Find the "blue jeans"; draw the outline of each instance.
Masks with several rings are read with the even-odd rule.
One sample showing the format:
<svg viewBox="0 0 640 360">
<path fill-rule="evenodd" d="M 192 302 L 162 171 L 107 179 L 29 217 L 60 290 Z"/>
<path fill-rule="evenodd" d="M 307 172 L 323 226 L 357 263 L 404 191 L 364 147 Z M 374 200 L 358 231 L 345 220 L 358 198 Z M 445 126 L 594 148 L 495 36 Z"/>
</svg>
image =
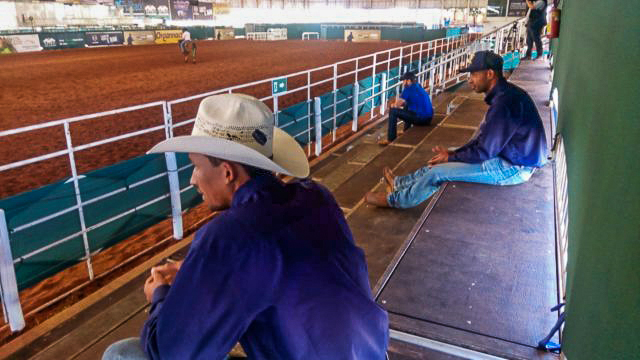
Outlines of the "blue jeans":
<svg viewBox="0 0 640 360">
<path fill-rule="evenodd" d="M 134 337 L 121 340 L 113 344 L 108 347 L 103 355 L 102 360 L 148 360 L 148 358 L 144 352 L 141 345 L 140 338 Z"/>
<path fill-rule="evenodd" d="M 458 162 L 452 162 L 436 165 L 431 168 L 425 167 L 419 169 L 413 173 L 403 176 L 397 176 L 394 180 L 394 191 L 387 196 L 388 203 L 391 207 L 400 208 L 410 208 L 418 205 L 435 193 L 441 184 L 448 181 L 456 181 L 478 183 L 494 185 L 514 185 L 526 182 L 537 168 L 525 166 L 514 165 L 501 158 L 492 158 L 481 163 L 473 164 Z"/>
</svg>

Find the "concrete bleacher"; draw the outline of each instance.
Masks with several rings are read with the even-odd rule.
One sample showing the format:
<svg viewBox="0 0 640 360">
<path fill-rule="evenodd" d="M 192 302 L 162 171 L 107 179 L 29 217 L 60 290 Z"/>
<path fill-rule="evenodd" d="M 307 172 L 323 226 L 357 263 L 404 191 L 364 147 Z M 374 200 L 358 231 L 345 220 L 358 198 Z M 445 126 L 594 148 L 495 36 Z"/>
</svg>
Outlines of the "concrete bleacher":
<svg viewBox="0 0 640 360">
<path fill-rule="evenodd" d="M 463 145 L 477 129 L 487 109 L 482 94 L 474 94 L 466 84 L 437 95 L 433 100 L 436 115 L 431 126 L 411 128 L 386 147 L 377 146 L 376 141 L 386 135 L 386 122 L 380 123 L 355 140 L 337 149 L 313 167 L 311 177 L 329 188 L 343 210 L 358 245 L 365 251 L 372 286 L 380 304 L 390 312 L 392 334 L 399 332 L 415 335 L 425 341 L 410 343 L 392 336 L 389 353 L 391 359 L 458 359 L 487 354 L 510 358 L 546 358 L 551 356 L 534 350 L 535 344 L 555 321 L 555 316 L 546 309 L 556 304 L 552 180 L 549 166 L 536 173 L 528 184 L 505 188 L 471 184 L 449 184 L 429 201 L 409 210 L 378 208 L 364 203 L 365 192 L 382 189 L 382 169 L 387 165 L 399 175 L 421 168 L 432 155 L 431 149 L 436 145 L 455 147 Z M 186 239 L 133 271 L 107 291 L 86 301 L 67 319 L 57 319 L 37 336 L 27 337 L 0 350 L 0 354 L 19 358 L 50 359 L 97 359 L 109 344 L 126 337 L 137 336 L 146 318 L 147 305 L 142 292 L 143 281 L 152 265 L 174 253 L 173 257 L 185 255 L 190 239 Z M 509 79 L 529 91 L 538 106 L 546 127 L 550 122 L 545 102 L 548 97 L 548 70 L 542 62 L 525 62 Z"/>
</svg>

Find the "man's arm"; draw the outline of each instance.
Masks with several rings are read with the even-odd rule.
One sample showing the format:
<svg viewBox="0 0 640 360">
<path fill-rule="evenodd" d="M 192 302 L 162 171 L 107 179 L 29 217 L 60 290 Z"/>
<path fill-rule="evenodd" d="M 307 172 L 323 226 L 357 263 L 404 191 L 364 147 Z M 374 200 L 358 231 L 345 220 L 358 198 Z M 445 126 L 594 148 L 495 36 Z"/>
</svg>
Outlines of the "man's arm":
<svg viewBox="0 0 640 360">
<path fill-rule="evenodd" d="M 159 287 L 154 291 L 150 314 L 141 335 L 142 347 L 151 359 L 161 358 L 184 359 L 205 357 L 209 358 L 223 358 L 238 341 L 252 321 L 269 304 L 271 291 L 275 288 L 274 279 L 279 275 L 273 253 L 254 246 L 258 241 L 245 232 L 241 236 L 230 232 L 239 226 L 227 224 L 205 228 L 203 233 L 199 232 L 171 287 Z M 263 269 L 271 269 L 267 273 Z"/>
<path fill-rule="evenodd" d="M 491 108 L 487 114 L 485 123 L 477 137 L 457 150 L 449 156 L 448 161 L 455 161 L 469 163 L 479 163 L 495 157 L 499 154 L 517 130 L 519 123 L 518 119 L 514 119 L 514 116 L 506 105 L 502 104 Z"/>
</svg>

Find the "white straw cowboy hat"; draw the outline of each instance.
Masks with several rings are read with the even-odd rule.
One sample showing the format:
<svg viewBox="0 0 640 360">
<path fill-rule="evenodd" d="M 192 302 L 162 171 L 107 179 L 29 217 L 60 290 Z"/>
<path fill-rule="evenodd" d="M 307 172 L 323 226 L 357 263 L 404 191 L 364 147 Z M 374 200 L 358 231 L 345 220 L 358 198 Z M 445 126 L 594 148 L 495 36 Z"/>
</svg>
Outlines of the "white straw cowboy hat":
<svg viewBox="0 0 640 360">
<path fill-rule="evenodd" d="M 195 153 L 211 156 L 219 159 L 231 161 L 301 178 L 309 176 L 309 163 L 303 150 L 294 138 L 282 130 L 274 126 L 273 114 L 269 108 L 256 98 L 240 94 L 225 94 L 207 97 L 200 104 L 194 126 L 191 135 L 174 137 L 161 142 L 154 146 L 148 153 L 176 152 Z"/>
</svg>

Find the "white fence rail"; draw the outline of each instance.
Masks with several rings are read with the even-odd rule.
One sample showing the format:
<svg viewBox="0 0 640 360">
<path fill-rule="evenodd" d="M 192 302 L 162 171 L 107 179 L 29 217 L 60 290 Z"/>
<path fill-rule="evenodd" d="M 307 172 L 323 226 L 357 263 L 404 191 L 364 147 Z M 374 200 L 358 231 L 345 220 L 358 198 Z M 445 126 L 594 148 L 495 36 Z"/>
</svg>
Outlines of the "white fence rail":
<svg viewBox="0 0 640 360">
<path fill-rule="evenodd" d="M 4 213 L 0 208 L 0 248 L 2 252 L 0 259 L 1 295 L 5 318 L 9 323 L 12 331 L 18 331 L 25 327 L 16 284 L 14 264 L 79 236 L 83 238 L 86 265 L 89 279 L 94 277 L 87 233 L 140 209 L 167 198 L 171 199 L 174 239 L 182 239 L 182 224 L 180 194 L 193 187 L 189 186 L 179 189 L 178 173 L 190 169 L 190 164 L 177 169 L 175 153 L 166 154 L 165 159 L 167 171 L 89 200 L 83 200 L 79 184 L 82 175 L 78 174 L 74 152 L 162 130 L 167 138 L 173 137 L 176 131 L 184 131 L 185 127 L 195 121 L 195 106 L 188 107 L 188 114 L 176 123 L 176 108 L 215 94 L 249 92 L 268 86 L 279 77 L 267 79 L 230 87 L 171 101 L 162 101 L 48 122 L 0 132 L 0 138 L 47 128 L 61 127 L 66 139 L 66 149 L 18 161 L 0 166 L 0 172 L 62 156 L 67 156 L 71 167 L 71 180 L 74 186 L 75 204 L 63 210 L 12 229 L 12 233 L 25 231 L 34 226 L 73 211 L 78 211 L 81 231 L 53 241 L 48 245 L 14 260 L 11 257 L 9 238 L 11 234 L 7 229 Z M 276 126 L 284 128 L 291 124 L 280 124 L 278 119 L 281 112 L 280 99 L 290 94 L 304 94 L 304 100 L 307 104 L 306 129 L 294 137 L 306 136 L 308 144 L 308 155 L 320 155 L 327 145 L 336 142 L 337 118 L 349 112 L 353 114 L 351 129 L 357 132 L 360 106 L 370 104 L 370 119 L 385 113 L 388 92 L 393 91 L 397 94 L 401 85 L 399 79 L 388 78 L 392 64 L 399 69 L 399 73 L 406 71 L 408 65 L 418 61 L 418 77 L 421 83 L 428 84 L 428 90 L 432 96 L 447 86 L 461 81 L 465 78 L 457 73 L 457 69 L 468 62 L 473 52 L 481 47 L 488 47 L 500 53 L 522 46 L 521 38 L 523 23 L 519 21 L 495 31 L 474 42 L 470 35 L 412 44 L 350 59 L 284 76 L 289 79 L 298 78 L 304 79 L 303 83 L 278 94 L 263 94 L 260 100 L 273 106 Z M 78 146 L 73 145 L 70 124 L 76 122 L 155 107 L 162 108 L 163 124 Z M 168 176 L 170 192 L 91 226 L 85 226 L 83 207 L 164 176 Z M 358 83 L 362 75 L 373 78 L 371 94 L 361 101 L 360 96 L 363 92 Z M 352 94 L 338 102 L 338 85 L 346 82 L 354 84 Z M 318 94 L 320 90 L 325 93 L 333 93 L 333 103 L 323 108 Z M 323 146 L 322 126 L 331 124 L 331 139 Z M 352 106 L 345 111 L 338 112 L 338 105 L 350 101 Z M 322 111 L 332 111 L 332 117 L 322 121 Z M 261 33 L 248 33 L 247 38 L 263 39 Z M 380 96 L 379 112 L 375 111 L 374 100 Z M 316 79 L 317 74 L 325 72 L 330 75 Z M 382 80 L 376 83 L 376 75 L 381 73 Z"/>
</svg>

